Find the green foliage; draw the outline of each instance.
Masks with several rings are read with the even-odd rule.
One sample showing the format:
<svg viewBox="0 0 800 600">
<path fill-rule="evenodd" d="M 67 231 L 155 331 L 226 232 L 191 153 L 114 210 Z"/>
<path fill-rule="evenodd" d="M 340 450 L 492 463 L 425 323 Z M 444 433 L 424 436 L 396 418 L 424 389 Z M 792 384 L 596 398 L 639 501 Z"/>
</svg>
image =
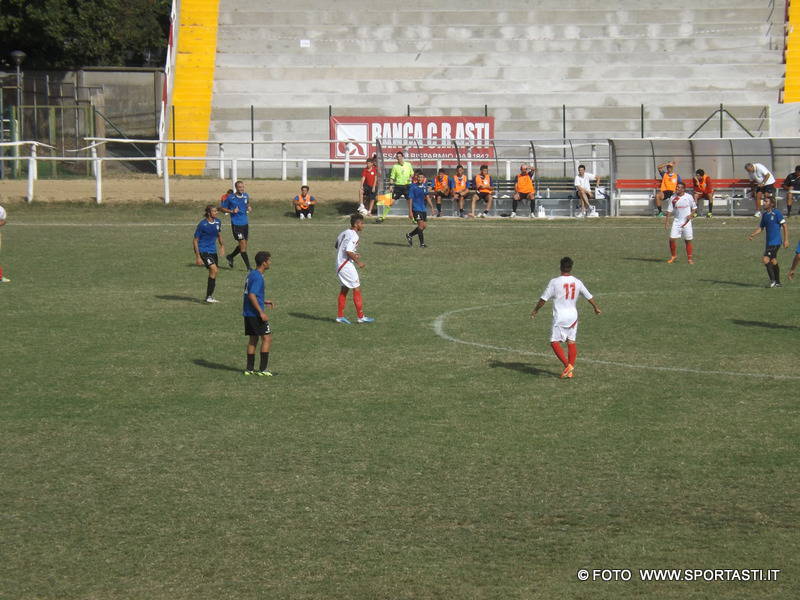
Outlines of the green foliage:
<svg viewBox="0 0 800 600">
<path fill-rule="evenodd" d="M 73 0 L 0 0 L 0 65 L 14 66 L 7 54 L 14 50 L 23 50 L 28 56 L 23 67 L 27 69 L 64 69 L 88 66 L 140 66 L 149 61 L 160 60 L 167 41 L 171 0 L 94 0 L 90 2 Z"/>
</svg>

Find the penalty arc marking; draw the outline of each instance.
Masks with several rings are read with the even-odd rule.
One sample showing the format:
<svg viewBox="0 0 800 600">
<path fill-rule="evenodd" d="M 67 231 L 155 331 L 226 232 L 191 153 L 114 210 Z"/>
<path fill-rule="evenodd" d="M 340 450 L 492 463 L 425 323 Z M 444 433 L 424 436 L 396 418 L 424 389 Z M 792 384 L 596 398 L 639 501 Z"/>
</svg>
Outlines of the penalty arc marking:
<svg viewBox="0 0 800 600">
<path fill-rule="evenodd" d="M 580 362 L 619 368 L 678 373 L 725 376 L 734 377 L 751 377 L 765 379 L 788 380 L 800 380 L 800 376 L 792 375 L 778 375 L 762 373 L 754 373 L 718 370 L 711 370 L 638 364 L 631 364 L 622 362 L 588 358 L 581 356 Z M 448 317 L 456 314 L 487 309 L 487 306 L 475 306 L 456 309 L 445 312 L 436 317 L 432 324 L 433 330 L 437 336 L 449 342 L 486 349 L 538 357 L 551 357 L 552 353 L 523 350 L 507 347 L 459 339 L 447 333 L 445 329 L 445 323 Z M 504 303 L 490 306 L 491 308 L 514 305 L 519 303 Z M 612 294 L 602 294 L 607 296 Z"/>
</svg>

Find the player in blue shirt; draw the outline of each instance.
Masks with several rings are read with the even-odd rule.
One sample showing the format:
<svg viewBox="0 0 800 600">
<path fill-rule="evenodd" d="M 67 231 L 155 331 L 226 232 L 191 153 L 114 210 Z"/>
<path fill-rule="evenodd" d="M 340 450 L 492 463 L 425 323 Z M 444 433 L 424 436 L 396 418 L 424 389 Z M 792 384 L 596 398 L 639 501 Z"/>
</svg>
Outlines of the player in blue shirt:
<svg viewBox="0 0 800 600">
<path fill-rule="evenodd" d="M 217 303 L 213 296 L 218 268 L 217 242 L 223 255 L 225 251 L 220 231 L 222 226 L 217 216 L 217 208 L 213 205 L 207 205 L 205 209 L 205 218 L 198 223 L 194 236 L 193 243 L 196 259 L 208 269 L 206 303 Z"/>
<path fill-rule="evenodd" d="M 421 170 L 417 170 L 409 187 L 409 197 L 411 202 L 412 218 L 416 223 L 416 228 L 405 236 L 409 247 L 413 246 L 413 237 L 418 235 L 421 249 L 425 247 L 423 231 L 426 229 L 427 213 L 427 203 L 429 198 L 430 190 L 423 172 Z"/>
<path fill-rule="evenodd" d="M 251 268 L 247 251 L 249 228 L 248 213 L 252 210 L 249 195 L 244 192 L 244 183 L 241 181 L 235 181 L 235 192 L 227 196 L 221 204 L 220 209 L 223 212 L 231 215 L 231 223 L 233 235 L 238 244 L 237 248 L 229 255 L 225 255 L 230 268 L 233 268 L 233 260 L 237 254 L 241 254 L 243 260 L 248 270 Z"/>
<path fill-rule="evenodd" d="M 265 301 L 265 291 L 264 272 L 271 266 L 271 253 L 264 251 L 259 251 L 255 256 L 256 268 L 249 272 L 246 279 L 243 296 L 243 311 L 245 335 L 248 336 L 246 369 L 244 375 L 274 376 L 267 368 L 272 338 L 271 328 L 265 311 L 265 307 L 275 308 L 275 303 L 271 301 Z M 258 371 L 254 371 L 256 345 L 260 338 L 260 366 Z"/>
<path fill-rule="evenodd" d="M 766 197 L 764 204 L 765 211 L 762 215 L 759 227 L 747 237 L 750 241 L 763 230 L 766 230 L 766 246 L 763 259 L 770 281 L 768 287 L 781 287 L 779 266 L 777 259 L 777 254 L 780 247 L 788 248 L 789 235 L 786 220 L 780 211 L 775 210 L 775 201 L 770 197 Z"/>
</svg>

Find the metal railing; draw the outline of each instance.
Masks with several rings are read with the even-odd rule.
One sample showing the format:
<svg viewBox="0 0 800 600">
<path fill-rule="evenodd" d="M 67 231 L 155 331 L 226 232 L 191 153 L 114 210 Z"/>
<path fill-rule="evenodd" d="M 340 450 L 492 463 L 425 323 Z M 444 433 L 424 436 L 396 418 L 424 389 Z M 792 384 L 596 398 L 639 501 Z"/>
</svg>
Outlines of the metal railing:
<svg viewBox="0 0 800 600">
<path fill-rule="evenodd" d="M 39 150 L 45 148 L 53 151 L 53 146 L 33 141 L 6 142 L 0 145 L 15 148 L 14 156 L 0 156 L 0 162 L 27 163 L 27 186 L 26 201 L 33 202 L 35 192 L 35 182 L 38 178 L 38 162 L 43 161 L 91 163 L 91 172 L 95 180 L 95 200 L 99 205 L 103 199 L 103 172 L 105 163 L 136 162 L 148 162 L 157 164 L 157 173 L 163 180 L 163 202 L 170 204 L 170 161 L 202 161 L 207 164 L 215 164 L 219 179 L 234 182 L 240 177 L 240 166 L 244 163 L 280 164 L 280 180 L 288 180 L 290 164 L 298 168 L 302 185 L 308 184 L 310 166 L 337 166 L 342 168 L 341 179 L 346 182 L 350 180 L 351 168 L 362 164 L 363 157 L 350 157 L 351 145 L 365 142 L 333 140 L 313 140 L 252 142 L 261 145 L 279 146 L 280 157 L 225 156 L 225 145 L 242 143 L 219 140 L 133 140 L 122 138 L 87 137 L 88 146 L 69 152 L 70 156 L 43 155 Z M 513 166 L 525 162 L 539 168 L 549 165 L 564 165 L 564 173 L 569 166 L 570 173 L 577 171 L 578 162 L 586 162 L 595 173 L 599 165 L 608 165 L 608 142 L 599 140 L 566 140 L 566 144 L 559 140 L 487 140 L 469 139 L 451 141 L 464 152 L 453 158 L 441 158 L 414 160 L 414 164 L 420 167 L 433 167 L 454 166 L 457 161 L 463 164 L 468 175 L 472 175 L 475 166 L 489 161 L 493 164 L 498 177 L 512 178 Z M 289 147 L 313 144 L 328 144 L 345 143 L 345 158 L 290 156 Z M 102 155 L 99 150 L 105 143 L 117 143 L 155 146 L 153 155 L 115 157 Z M 216 144 L 219 155 L 210 158 L 206 156 L 170 156 L 166 150 L 179 144 Z M 471 148 L 487 145 L 493 147 L 494 155 L 491 159 L 472 157 Z M 432 141 L 404 139 L 401 145 L 408 147 Z M 401 140 L 384 140 L 399 143 Z"/>
</svg>

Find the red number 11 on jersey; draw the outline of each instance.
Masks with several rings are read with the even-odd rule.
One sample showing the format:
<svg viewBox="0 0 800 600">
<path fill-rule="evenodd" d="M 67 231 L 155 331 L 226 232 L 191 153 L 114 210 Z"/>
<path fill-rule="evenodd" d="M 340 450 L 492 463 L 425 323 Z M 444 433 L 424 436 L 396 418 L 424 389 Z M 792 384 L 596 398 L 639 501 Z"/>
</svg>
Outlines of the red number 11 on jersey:
<svg viewBox="0 0 800 600">
<path fill-rule="evenodd" d="M 575 283 L 565 283 L 563 285 L 565 289 L 565 299 L 570 300 L 575 299 Z"/>
</svg>

